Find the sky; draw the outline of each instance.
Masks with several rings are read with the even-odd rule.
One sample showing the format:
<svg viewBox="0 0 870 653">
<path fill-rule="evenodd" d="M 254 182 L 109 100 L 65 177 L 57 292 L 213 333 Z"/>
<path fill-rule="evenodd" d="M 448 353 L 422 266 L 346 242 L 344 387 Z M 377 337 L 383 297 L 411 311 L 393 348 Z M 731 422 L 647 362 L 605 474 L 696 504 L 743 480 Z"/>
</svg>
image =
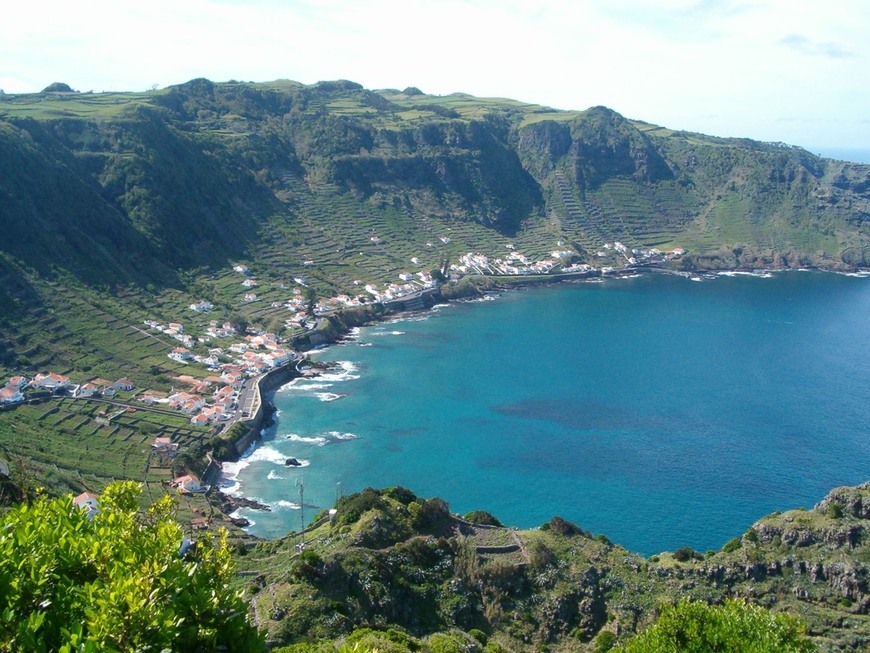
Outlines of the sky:
<svg viewBox="0 0 870 653">
<path fill-rule="evenodd" d="M 7 93 L 35 92 L 58 80 L 80 91 L 141 91 L 205 77 L 213 81 L 290 79 L 308 84 L 322 80 L 349 79 L 371 89 L 416 87 L 436 96 L 457 92 L 489 97 L 506 97 L 562 109 L 582 109 L 603 104 L 627 117 L 673 128 L 724 136 L 782 142 L 814 149 L 870 149 L 870 4 L 865 0 L 370 0 L 91 0 L 86 3 L 51 0 L 7 3 L 0 26 L 0 88 Z"/>
</svg>

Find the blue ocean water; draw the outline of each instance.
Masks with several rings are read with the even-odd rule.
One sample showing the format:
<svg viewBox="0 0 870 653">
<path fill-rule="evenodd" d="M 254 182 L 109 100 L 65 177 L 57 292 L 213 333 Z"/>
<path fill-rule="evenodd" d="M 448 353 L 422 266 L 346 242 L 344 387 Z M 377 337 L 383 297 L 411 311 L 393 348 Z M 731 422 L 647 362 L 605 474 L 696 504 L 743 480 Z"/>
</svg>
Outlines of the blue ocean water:
<svg viewBox="0 0 870 653">
<path fill-rule="evenodd" d="M 445 498 L 455 513 L 486 509 L 508 525 L 534 528 L 557 514 L 644 555 L 689 545 L 699 550 L 718 548 L 766 513 L 815 503 L 833 487 L 870 480 L 870 279 L 793 271 L 764 278 L 737 276 L 694 282 L 684 278 L 654 275 L 508 292 L 492 301 L 447 305 L 421 316 L 362 329 L 354 342 L 326 349 L 321 358 L 341 362 L 341 367 L 316 379 L 294 382 L 274 395 L 280 418 L 253 453 L 227 471 L 238 480 L 237 491 L 272 504 L 273 512 L 245 511 L 254 534 L 270 538 L 297 529 L 319 509 L 333 506 L 336 496 L 371 487 L 405 486 L 421 496 Z M 285 468 L 287 456 L 297 457 L 305 467 Z M 299 479 L 304 483 L 304 516 L 299 508 Z"/>
<path fill-rule="evenodd" d="M 870 150 L 854 148 L 806 148 L 810 151 L 824 157 L 839 160 L 866 164 L 870 164 Z"/>
</svg>

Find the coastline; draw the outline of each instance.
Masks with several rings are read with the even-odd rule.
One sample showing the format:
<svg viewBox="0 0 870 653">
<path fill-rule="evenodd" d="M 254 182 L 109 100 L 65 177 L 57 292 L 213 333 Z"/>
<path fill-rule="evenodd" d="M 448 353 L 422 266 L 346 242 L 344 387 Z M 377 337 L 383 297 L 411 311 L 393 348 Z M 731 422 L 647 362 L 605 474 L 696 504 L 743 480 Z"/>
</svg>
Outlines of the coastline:
<svg viewBox="0 0 870 653">
<path fill-rule="evenodd" d="M 594 282 L 609 278 L 629 278 L 647 274 L 666 274 L 695 280 L 710 279 L 721 276 L 754 276 L 764 278 L 779 272 L 798 271 L 818 271 L 858 277 L 870 277 L 870 269 L 851 273 L 827 270 L 784 268 L 779 269 L 727 270 L 690 272 L 646 267 L 623 270 L 607 275 L 592 274 L 525 277 L 501 277 L 485 276 L 465 277 L 460 283 L 440 288 L 427 295 L 431 303 L 424 307 L 401 310 L 396 306 L 362 307 L 366 310 L 346 309 L 321 317 L 316 333 L 319 337 L 311 339 L 308 350 L 342 342 L 354 328 L 382 323 L 409 315 L 428 313 L 434 305 L 478 298 L 505 290 L 552 285 L 565 282 Z M 268 420 L 277 411 L 273 401 L 275 392 L 286 384 L 305 375 L 296 368 L 306 358 L 302 358 L 257 378 L 256 385 L 259 401 L 257 413 L 243 422 L 248 428 L 245 434 L 234 442 L 236 457 L 225 462 L 237 462 L 255 451 L 262 436 L 262 429 L 270 424 Z M 222 492 L 223 503 L 222 510 L 231 516 L 237 509 L 246 507 L 261 510 L 269 510 L 268 506 L 241 495 Z M 319 376 L 323 371 L 319 370 L 308 373 L 311 377 Z"/>
</svg>

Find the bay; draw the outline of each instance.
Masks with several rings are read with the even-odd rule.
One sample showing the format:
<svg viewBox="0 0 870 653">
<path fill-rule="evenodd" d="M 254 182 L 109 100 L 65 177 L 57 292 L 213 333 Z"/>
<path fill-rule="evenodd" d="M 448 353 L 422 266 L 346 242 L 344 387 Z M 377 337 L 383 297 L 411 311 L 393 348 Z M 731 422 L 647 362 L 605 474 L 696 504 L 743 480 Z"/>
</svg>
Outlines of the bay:
<svg viewBox="0 0 870 653">
<path fill-rule="evenodd" d="M 700 550 L 717 549 L 766 513 L 817 503 L 832 487 L 868 481 L 870 402 L 870 280 L 823 273 L 793 272 L 764 277 L 723 276 L 697 283 L 681 277 L 656 275 L 506 292 L 495 300 L 442 306 L 429 313 L 362 329 L 354 342 L 325 349 L 320 358 L 341 362 L 339 368 L 315 379 L 294 381 L 272 397 L 280 415 L 255 451 L 227 471 L 238 482 L 234 490 L 272 505 L 273 511 L 241 511 L 254 522 L 251 533 L 272 538 L 297 529 L 320 509 L 332 507 L 339 493 L 401 485 L 424 497 L 441 496 L 457 514 L 482 508 L 509 525 L 530 529 L 558 515 L 643 555 L 688 545 Z M 283 463 L 291 455 L 306 466 L 288 469 Z M 299 481 L 304 482 L 304 511 L 300 509 Z"/>
</svg>

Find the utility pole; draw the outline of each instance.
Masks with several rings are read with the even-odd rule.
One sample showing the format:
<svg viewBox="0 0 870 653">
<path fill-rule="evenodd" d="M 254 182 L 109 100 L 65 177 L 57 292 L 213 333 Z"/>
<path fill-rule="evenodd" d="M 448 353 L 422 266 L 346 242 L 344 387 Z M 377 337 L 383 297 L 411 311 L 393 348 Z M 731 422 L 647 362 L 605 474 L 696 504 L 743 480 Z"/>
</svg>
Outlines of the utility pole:
<svg viewBox="0 0 870 653">
<path fill-rule="evenodd" d="M 304 481 L 302 477 L 297 477 L 297 485 L 299 486 L 300 506 L 301 523 L 302 547 L 304 550 L 305 540 L 305 536 L 304 529 L 305 531 L 304 508 Z"/>
</svg>

